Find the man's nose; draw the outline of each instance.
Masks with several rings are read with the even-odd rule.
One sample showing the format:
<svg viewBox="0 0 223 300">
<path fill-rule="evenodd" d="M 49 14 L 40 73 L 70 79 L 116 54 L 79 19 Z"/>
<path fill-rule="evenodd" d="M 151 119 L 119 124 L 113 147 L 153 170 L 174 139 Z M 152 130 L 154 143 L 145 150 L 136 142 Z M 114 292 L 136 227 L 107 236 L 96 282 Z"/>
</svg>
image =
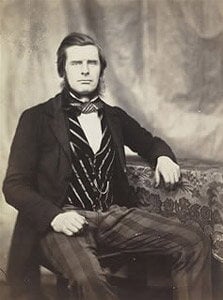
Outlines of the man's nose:
<svg viewBox="0 0 223 300">
<path fill-rule="evenodd" d="M 89 75 L 89 67 L 87 63 L 88 62 L 84 62 L 82 65 L 82 67 L 81 74 L 84 75 Z"/>
</svg>

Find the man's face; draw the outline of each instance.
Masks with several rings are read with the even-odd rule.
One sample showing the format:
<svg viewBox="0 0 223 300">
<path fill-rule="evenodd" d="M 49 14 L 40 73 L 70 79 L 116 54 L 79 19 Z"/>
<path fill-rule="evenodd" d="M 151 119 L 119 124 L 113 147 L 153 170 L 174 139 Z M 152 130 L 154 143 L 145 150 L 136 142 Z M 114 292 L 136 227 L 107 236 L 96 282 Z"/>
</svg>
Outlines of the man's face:
<svg viewBox="0 0 223 300">
<path fill-rule="evenodd" d="M 65 67 L 66 77 L 68 82 L 70 86 L 73 90 L 81 95 L 86 95 L 92 92 L 97 88 L 99 80 L 100 74 L 100 69 L 101 69 L 98 51 L 97 47 L 93 45 L 78 46 L 74 45 L 76 46 L 71 46 L 66 49 L 66 62 Z"/>
</svg>

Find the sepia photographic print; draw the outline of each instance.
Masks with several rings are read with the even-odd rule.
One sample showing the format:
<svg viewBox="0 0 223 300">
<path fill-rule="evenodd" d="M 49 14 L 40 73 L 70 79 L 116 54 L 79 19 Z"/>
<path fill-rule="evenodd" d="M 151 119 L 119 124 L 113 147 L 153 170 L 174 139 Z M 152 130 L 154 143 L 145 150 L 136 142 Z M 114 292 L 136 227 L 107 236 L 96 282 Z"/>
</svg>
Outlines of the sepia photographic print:
<svg viewBox="0 0 223 300">
<path fill-rule="evenodd" d="M 1 31 L 0 38 L 0 167 L 1 198 L 0 208 L 0 300 L 221 300 L 223 296 L 223 70 L 223 0 L 0 0 Z"/>
</svg>

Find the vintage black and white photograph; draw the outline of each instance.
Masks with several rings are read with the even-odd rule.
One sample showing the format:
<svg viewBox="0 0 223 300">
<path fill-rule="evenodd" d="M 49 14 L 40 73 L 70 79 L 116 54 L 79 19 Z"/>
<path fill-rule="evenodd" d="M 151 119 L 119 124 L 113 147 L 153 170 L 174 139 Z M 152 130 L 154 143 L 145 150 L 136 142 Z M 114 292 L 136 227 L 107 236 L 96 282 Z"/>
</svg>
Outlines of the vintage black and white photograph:
<svg viewBox="0 0 223 300">
<path fill-rule="evenodd" d="M 0 64 L 1 68 L 0 87 L 0 183 L 1 187 L 0 220 L 0 300 L 223 300 L 223 10 L 223 0 L 0 0 L 1 33 L 0 38 Z"/>
</svg>

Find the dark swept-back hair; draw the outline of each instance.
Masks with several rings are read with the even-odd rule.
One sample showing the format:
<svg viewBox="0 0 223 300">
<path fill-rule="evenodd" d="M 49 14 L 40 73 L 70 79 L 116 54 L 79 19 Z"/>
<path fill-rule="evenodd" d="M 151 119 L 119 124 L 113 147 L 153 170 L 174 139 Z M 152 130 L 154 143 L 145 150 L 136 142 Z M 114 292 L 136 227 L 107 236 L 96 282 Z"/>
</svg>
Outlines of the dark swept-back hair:
<svg viewBox="0 0 223 300">
<path fill-rule="evenodd" d="M 107 65 L 105 58 L 99 45 L 89 36 L 85 34 L 74 32 L 72 33 L 71 33 L 63 39 L 57 51 L 57 70 L 60 77 L 63 77 L 65 72 L 66 54 L 66 49 L 71 46 L 81 46 L 92 45 L 97 47 L 99 55 L 100 65 L 101 63 L 100 77 L 102 76 Z"/>
</svg>

